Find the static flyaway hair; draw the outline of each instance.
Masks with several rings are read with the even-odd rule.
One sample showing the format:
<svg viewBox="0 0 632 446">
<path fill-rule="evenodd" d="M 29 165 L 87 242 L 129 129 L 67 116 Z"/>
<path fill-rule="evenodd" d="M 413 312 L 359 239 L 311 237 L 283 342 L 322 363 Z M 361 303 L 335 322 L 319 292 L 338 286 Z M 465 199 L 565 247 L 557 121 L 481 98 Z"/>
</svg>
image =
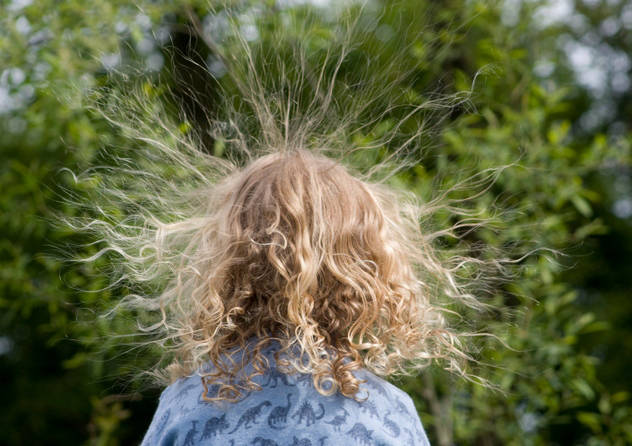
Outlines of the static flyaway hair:
<svg viewBox="0 0 632 446">
<path fill-rule="evenodd" d="M 137 151 L 127 157 L 108 151 L 109 167 L 94 167 L 75 177 L 79 181 L 96 178 L 91 201 L 92 217 L 67 221 L 72 227 L 93 232 L 104 248 L 86 261 L 114 252 L 115 284 L 127 283 L 133 291 L 108 314 L 124 306 L 138 313 L 140 330 L 153 338 L 145 343 L 158 346 L 168 360 L 150 372 L 173 379 L 213 365 L 203 376 L 206 386 L 218 384 L 218 391 L 205 398 L 233 400 L 257 386 L 252 378 L 267 368 L 261 349 L 274 340 L 280 344 L 285 372 L 310 373 L 319 392 L 356 396 L 361 383 L 352 373 L 362 367 L 384 377 L 421 369 L 435 361 L 464 376 L 470 355 L 464 340 L 473 334 L 448 324 L 449 315 L 459 316 L 458 308 L 485 308 L 475 292 L 484 292 L 483 274 L 491 269 L 501 277 L 504 261 L 493 257 L 467 256 L 460 250 L 443 250 L 436 240 L 458 237 L 486 223 L 472 211 L 460 206 L 467 198 L 452 199 L 448 190 L 425 199 L 389 182 L 397 173 L 416 164 L 423 138 L 429 130 L 420 115 L 454 108 L 467 100 L 467 94 L 430 97 L 416 104 L 383 104 L 385 84 L 396 88 L 399 80 L 385 79 L 374 69 L 354 74 L 362 78 L 353 85 L 339 73 L 356 38 L 357 18 L 338 16 L 328 51 L 317 58 L 301 43 L 277 30 L 276 45 L 292 47 L 291 57 L 275 55 L 271 42 L 246 41 L 239 33 L 228 8 L 209 13 L 216 20 L 225 19 L 233 37 L 214 38 L 190 13 L 192 27 L 224 66 L 220 112 L 209 114 L 206 133 L 212 137 L 214 154 L 201 144 L 202 139 L 141 92 L 116 96 L 113 90 L 95 91 L 95 109 L 134 143 Z M 482 171 L 452 189 L 478 188 L 478 194 L 493 181 L 501 169 Z M 456 224 L 433 230 L 433 216 L 444 211 L 456 217 Z M 246 358 L 255 368 L 244 376 L 245 361 L 234 361 L 229 353 L 251 346 Z M 356 137 L 364 131 L 368 133 L 386 121 L 370 140 Z M 264 57 L 273 61 L 264 66 L 277 69 L 264 72 L 259 63 Z M 243 99 L 236 106 L 235 93 Z"/>
</svg>

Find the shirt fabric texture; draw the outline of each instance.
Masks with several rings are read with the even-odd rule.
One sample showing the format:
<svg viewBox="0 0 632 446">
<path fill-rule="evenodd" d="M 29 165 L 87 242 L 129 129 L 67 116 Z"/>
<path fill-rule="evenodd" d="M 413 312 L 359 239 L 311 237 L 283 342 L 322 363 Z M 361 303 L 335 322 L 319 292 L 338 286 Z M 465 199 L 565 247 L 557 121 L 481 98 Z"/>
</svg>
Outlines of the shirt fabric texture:
<svg viewBox="0 0 632 446">
<path fill-rule="evenodd" d="M 429 446 L 428 440 L 411 398 L 403 391 L 366 370 L 353 371 L 355 377 L 367 381 L 360 386 L 359 402 L 338 393 L 328 396 L 318 393 L 313 384 L 311 375 L 305 374 L 288 375 L 278 371 L 274 365 L 273 348 L 265 348 L 264 353 L 270 362 L 270 370 L 252 379 L 262 386 L 262 390 L 249 392 L 238 402 L 207 402 L 202 397 L 204 390 L 200 373 L 181 378 L 166 388 L 161 395 L 159 405 L 141 446 L 243 446 L 247 445 L 264 446 L 379 446 Z"/>
</svg>

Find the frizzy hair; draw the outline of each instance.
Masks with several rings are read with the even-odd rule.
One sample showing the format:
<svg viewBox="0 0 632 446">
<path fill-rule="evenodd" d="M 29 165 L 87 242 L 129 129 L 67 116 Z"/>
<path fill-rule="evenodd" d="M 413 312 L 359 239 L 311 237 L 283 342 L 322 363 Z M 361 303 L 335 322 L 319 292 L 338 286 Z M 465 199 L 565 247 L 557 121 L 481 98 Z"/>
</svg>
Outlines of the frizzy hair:
<svg viewBox="0 0 632 446">
<path fill-rule="evenodd" d="M 77 182 L 97 178 L 93 201 L 71 196 L 74 205 L 90 208 L 90 217 L 61 217 L 70 228 L 93 233 L 104 248 L 83 261 L 93 261 L 112 251 L 118 255 L 114 284 L 129 284 L 132 291 L 105 315 L 126 307 L 138 313 L 138 331 L 150 337 L 143 345 L 158 346 L 168 364 L 161 363 L 147 373 L 168 381 L 203 370 L 203 377 L 209 400 L 237 400 L 247 391 L 259 388 L 254 379 L 269 367 L 262 350 L 275 339 L 281 347 L 275 358 L 285 373 L 310 373 L 318 392 L 356 397 L 362 383 L 352 372 L 365 368 L 381 376 L 407 374 L 436 362 L 466 378 L 473 378 L 465 368 L 472 358 L 466 340 L 480 334 L 448 323 L 449 315 L 461 317 L 460 309 L 482 310 L 487 306 L 478 297 L 485 292 L 487 276 L 506 277 L 505 265 L 515 263 L 486 250 L 487 257 L 470 255 L 466 249 L 439 250 L 437 239 L 459 237 L 491 221 L 492 217 L 479 218 L 477 211 L 460 205 L 488 189 L 503 168 L 482 170 L 425 201 L 405 188 L 389 186 L 388 179 L 415 164 L 426 129 L 421 113 L 453 108 L 467 101 L 468 94 L 438 95 L 417 105 L 383 104 L 384 112 L 367 113 L 386 95 L 383 80 L 373 66 L 351 94 L 336 79 L 352 41 L 353 22 L 334 48 L 339 54 L 313 64 L 306 49 L 296 49 L 297 64 L 278 59 L 280 77 L 266 85 L 252 55 L 256 44 L 236 38 L 241 57 L 224 58 L 230 78 L 249 107 L 236 108 L 228 94 L 218 108 L 224 115 L 208 118 L 208 131 L 215 142 L 225 144 L 225 153 L 215 156 L 204 150 L 195 135 L 189 135 L 141 95 L 126 95 L 121 103 L 110 90 L 96 98 L 94 110 L 130 141 L 149 147 L 127 157 L 105 153 L 117 167 L 96 166 L 74 177 Z M 401 120 L 370 142 L 351 145 L 349 135 L 377 126 L 396 109 L 404 109 Z M 368 160 L 385 146 L 393 149 L 362 172 L 354 155 L 369 154 Z M 433 216 L 444 211 L 456 217 L 456 223 L 437 229 L 430 226 Z M 316 79 L 306 88 L 288 82 L 293 78 Z M 225 49 L 211 39 L 208 44 L 220 57 Z M 405 126 L 412 118 L 420 119 L 421 125 Z M 239 361 L 231 352 L 246 351 Z M 253 369 L 244 374 L 247 362 Z"/>
<path fill-rule="evenodd" d="M 448 369 L 469 378 L 464 367 L 471 358 L 461 340 L 469 333 L 459 333 L 449 326 L 444 315 L 455 302 L 478 310 L 486 306 L 459 284 L 458 270 L 471 262 L 483 266 L 480 260 L 455 255 L 443 262 L 433 246 L 435 238 L 448 234 L 456 228 L 425 232 L 419 222 L 444 206 L 435 201 L 423 204 L 414 194 L 362 179 L 341 162 L 316 151 L 293 149 L 262 154 L 241 168 L 235 166 L 215 184 L 195 190 L 196 214 L 167 223 L 149 214 L 142 225 L 112 224 L 97 218 L 82 227 L 103 235 L 109 246 L 85 261 L 91 261 L 111 250 L 123 256 L 127 281 L 151 283 L 170 276 L 156 296 L 129 295 L 118 305 L 161 315 L 152 326 L 139 326 L 142 332 L 156 334 L 155 342 L 169 355 L 170 366 L 149 371 L 162 380 L 168 381 L 213 367 L 202 374 L 208 400 L 237 400 L 247 391 L 260 388 L 252 378 L 265 372 L 268 364 L 262 349 L 276 339 L 281 347 L 275 356 L 281 371 L 311 373 L 316 390 L 326 395 L 339 391 L 347 397 L 356 397 L 362 382 L 352 373 L 362 367 L 382 376 L 402 375 L 427 366 L 433 361 L 443 361 Z M 238 361 L 233 360 L 234 352 L 245 352 Z M 244 373 L 248 362 L 254 367 L 250 374 Z M 132 236 L 123 233 L 133 227 Z M 209 392 L 215 384 L 216 394 Z"/>
<path fill-rule="evenodd" d="M 297 370 L 313 373 L 315 386 L 322 393 L 339 391 L 346 396 L 356 395 L 360 384 L 352 372 L 364 366 L 383 376 L 400 371 L 405 361 L 443 357 L 458 352 L 455 336 L 445 327 L 444 318 L 430 304 L 432 290 L 416 277 L 412 267 L 438 272 L 441 268 L 419 229 L 414 211 L 400 204 L 401 199 L 383 185 L 371 184 L 355 178 L 340 164 L 321 155 L 298 149 L 263 156 L 228 177 L 216 186 L 215 199 L 209 202 L 205 218 L 193 234 L 187 252 L 191 263 L 180 271 L 168 295 L 173 296 L 183 364 L 196 364 L 208 355 L 219 372 L 215 375 L 232 383 L 219 393 L 237 395 L 234 379 L 244 364 L 230 365 L 221 357 L 235 347 L 243 347 L 252 336 L 258 338 L 255 351 L 274 338 L 281 343 L 281 352 L 290 353 L 296 345 L 300 353 L 293 363 Z M 255 364 L 263 361 L 257 352 L 251 359 Z M 171 226 L 166 225 L 160 230 L 168 234 Z M 183 228 L 180 221 L 173 228 Z"/>
</svg>

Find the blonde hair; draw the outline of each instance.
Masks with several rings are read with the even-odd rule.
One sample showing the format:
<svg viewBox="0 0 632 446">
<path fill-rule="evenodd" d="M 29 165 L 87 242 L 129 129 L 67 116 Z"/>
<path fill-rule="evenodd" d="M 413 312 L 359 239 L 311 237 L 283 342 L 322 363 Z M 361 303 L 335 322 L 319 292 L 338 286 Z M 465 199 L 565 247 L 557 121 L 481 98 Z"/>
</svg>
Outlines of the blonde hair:
<svg viewBox="0 0 632 446">
<path fill-rule="evenodd" d="M 181 345 L 180 362 L 191 366 L 208 356 L 218 371 L 214 376 L 233 382 L 220 393 L 235 392 L 234 379 L 244 364 L 232 364 L 222 357 L 234 347 L 244 347 L 251 337 L 257 337 L 256 350 L 275 338 L 281 343 L 281 352 L 288 354 L 298 345 L 299 357 L 291 362 L 299 371 L 312 373 L 316 387 L 322 393 L 339 391 L 346 396 L 356 395 L 360 384 L 352 372 L 364 366 L 381 376 L 401 371 L 405 361 L 443 357 L 449 352 L 457 352 L 455 337 L 445 326 L 444 319 L 430 303 L 433 290 L 416 276 L 414 269 L 428 273 L 444 273 L 419 228 L 415 207 L 402 206 L 400 196 L 383 186 L 358 180 L 339 163 L 328 158 L 302 149 L 265 155 L 217 184 L 215 193 L 186 250 L 188 265 L 180 271 L 172 289 L 165 294 L 173 298 L 169 306 L 177 308 L 178 336 Z M 258 350 L 251 359 L 255 363 L 263 361 Z M 162 229 L 166 231 L 181 226 L 180 222 Z M 191 367 L 186 367 L 178 373 L 187 373 Z"/>
<path fill-rule="evenodd" d="M 450 192 L 489 187 L 503 169 L 486 169 L 426 201 L 402 188 L 388 187 L 386 179 L 413 164 L 396 157 L 415 145 L 424 130 L 423 125 L 402 138 L 403 123 L 424 110 L 454 107 L 468 98 L 461 95 L 432 99 L 416 106 L 379 139 L 364 146 L 350 147 L 344 131 L 377 124 L 393 107 L 369 123 L 361 123 L 374 101 L 350 100 L 348 109 L 334 107 L 335 78 L 346 54 L 350 31 L 341 43 L 341 55 L 329 80 L 325 68 L 319 69 L 316 90 L 303 115 L 299 114 L 300 90 L 279 82 L 277 95 L 259 81 L 250 43 L 242 39 L 245 66 L 228 65 L 229 72 L 250 106 L 252 119 L 240 127 L 238 112 L 227 103 L 226 120 L 209 121 L 219 157 L 204 152 L 180 125 L 172 125 L 151 103 L 140 101 L 138 109 L 150 116 L 135 115 L 130 104 L 110 109 L 110 102 L 97 104 L 97 111 L 130 138 L 150 146 L 135 165 L 127 158 L 118 158 L 119 169 L 107 168 L 91 206 L 97 216 L 65 220 L 73 228 L 95 232 L 107 246 L 85 261 L 92 261 L 113 250 L 122 257 L 117 281 L 152 285 L 128 296 L 114 308 L 131 307 L 138 313 L 140 331 L 155 337 L 143 344 L 157 345 L 169 361 L 168 368 L 158 364 L 151 373 L 170 380 L 204 369 L 210 360 L 214 370 L 203 372 L 205 386 L 218 385 L 216 395 L 206 394 L 205 399 L 237 400 L 245 391 L 260 388 L 253 379 L 269 367 L 262 349 L 275 339 L 282 347 L 276 358 L 285 373 L 310 373 L 318 391 L 326 395 L 339 391 L 348 398 L 357 395 L 361 383 L 353 372 L 363 367 L 383 377 L 412 372 L 439 360 L 447 369 L 469 378 L 465 366 L 471 358 L 464 340 L 475 333 L 459 330 L 447 323 L 446 314 L 460 315 L 459 308 L 484 309 L 484 305 L 470 290 L 477 287 L 483 293 L 485 271 L 490 268 L 501 277 L 505 260 L 494 257 L 468 256 L 457 250 L 437 250 L 436 239 L 460 236 L 492 220 L 477 217 L 477 211 L 460 207 L 468 198 L 449 199 Z M 371 154 L 398 140 L 403 141 L 397 149 L 363 173 L 352 170 L 354 155 L 365 149 Z M 463 218 L 450 226 L 434 230 L 426 223 L 442 211 Z M 239 362 L 230 352 L 243 351 L 250 346 Z M 301 52 L 300 70 L 309 70 Z M 74 178 L 92 177 L 97 168 Z M 376 87 L 380 78 L 374 78 L 364 84 Z M 344 114 L 335 126 L 335 112 Z M 254 365 L 252 371 L 244 374 L 247 363 Z"/>
</svg>

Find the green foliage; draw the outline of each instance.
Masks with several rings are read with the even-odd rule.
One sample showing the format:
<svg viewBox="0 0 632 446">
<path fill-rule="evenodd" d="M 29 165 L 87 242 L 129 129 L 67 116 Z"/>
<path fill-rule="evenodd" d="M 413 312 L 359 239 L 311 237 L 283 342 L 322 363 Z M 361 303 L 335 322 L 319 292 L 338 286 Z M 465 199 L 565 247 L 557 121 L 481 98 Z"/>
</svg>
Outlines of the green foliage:
<svg viewBox="0 0 632 446">
<path fill-rule="evenodd" d="M 341 93 L 360 71 L 375 83 L 397 87 L 384 94 L 359 118 L 376 121 L 372 127 L 342 137 L 355 144 L 383 143 L 382 136 L 404 117 L 396 112 L 374 116 L 385 104 L 418 105 L 439 92 L 447 94 L 472 89 L 471 99 L 445 116 L 438 112 L 406 120 L 402 133 L 428 123 L 430 129 L 417 165 L 399 174 L 395 181 L 426 198 L 438 184 L 447 186 L 485 169 L 509 165 L 473 205 L 491 217 L 501 211 L 496 230 L 479 231 L 470 237 L 501 248 L 526 239 L 532 248 L 558 249 L 560 256 L 545 250 L 521 260 L 521 276 L 494 289 L 489 299 L 501 308 L 486 327 L 510 346 L 485 337 L 481 342 L 479 375 L 499 387 L 500 391 L 458 380 L 434 369 L 400 383 L 413 397 L 433 444 L 628 444 L 632 442 L 632 405 L 625 374 L 630 364 L 629 264 L 621 253 L 631 252 L 632 228 L 629 217 L 617 217 L 611 209 L 630 190 L 630 127 L 613 136 L 606 124 L 585 128 L 579 124 L 596 100 L 575 78 L 564 53 L 555 46 L 556 39 L 569 30 L 557 24 L 542 28 L 533 18 L 539 2 L 519 2 L 517 19 L 509 25 L 501 2 L 451 0 L 442 3 L 407 0 L 362 9 L 351 5 L 343 17 L 359 14 L 363 30 L 340 69 Z M 156 394 L 137 383 L 121 383 L 120 377 L 152 360 L 150 352 L 141 358 L 123 354 L 134 340 L 113 338 L 111 334 L 126 332 L 135 322 L 124 317 L 112 320 L 94 316 L 124 295 L 127 290 L 108 286 L 107 268 L 115 257 L 88 264 L 65 264 L 60 260 L 65 246 L 79 256 L 90 256 L 99 249 L 91 241 L 54 224 L 55 215 L 79 216 L 85 209 L 60 200 L 61 195 L 87 197 L 90 185 L 76 183 L 65 167 L 78 171 L 104 161 L 100 147 L 136 149 L 128 139 L 86 106 L 90 86 L 109 87 L 108 71 L 117 66 L 119 78 L 144 85 L 146 95 L 170 108 L 188 111 L 178 130 L 205 132 L 204 118 L 182 89 L 183 82 L 203 100 L 212 116 L 219 86 L 242 102 L 230 77 L 197 72 L 180 55 L 213 61 L 213 52 L 186 26 L 194 15 L 201 20 L 214 14 L 203 2 L 118 2 L 57 2 L 42 0 L 23 6 L 13 1 L 0 9 L 0 155 L 0 375 L 4 384 L 0 421 L 5 443 L 117 445 L 138 442 L 148 424 L 156 403 Z M 266 65 L 266 51 L 291 56 L 296 39 L 306 39 L 310 60 L 322 62 L 335 47 L 337 27 L 331 13 L 310 14 L 310 6 L 272 7 L 275 2 L 255 2 L 261 9 L 254 20 L 262 48 L 256 63 Z M 533 73 L 542 56 L 554 62 L 555 70 L 546 79 Z M 578 11 L 595 30 L 603 18 L 578 2 Z M 630 122 L 623 95 L 615 96 L 616 120 Z M 212 138 L 204 142 L 215 155 L 227 153 L 227 141 Z M 383 158 L 392 149 L 387 142 L 374 155 Z M 279 76 L 273 72 L 265 80 L 272 89 Z M 610 42 L 624 49 L 632 44 L 623 39 Z M 358 164 L 373 164 L 380 159 L 357 159 Z M 351 106 L 341 98 L 337 111 Z M 167 100 L 164 90 L 176 92 Z"/>
</svg>

